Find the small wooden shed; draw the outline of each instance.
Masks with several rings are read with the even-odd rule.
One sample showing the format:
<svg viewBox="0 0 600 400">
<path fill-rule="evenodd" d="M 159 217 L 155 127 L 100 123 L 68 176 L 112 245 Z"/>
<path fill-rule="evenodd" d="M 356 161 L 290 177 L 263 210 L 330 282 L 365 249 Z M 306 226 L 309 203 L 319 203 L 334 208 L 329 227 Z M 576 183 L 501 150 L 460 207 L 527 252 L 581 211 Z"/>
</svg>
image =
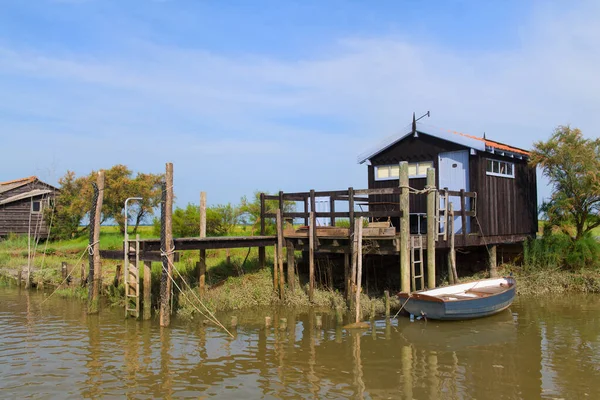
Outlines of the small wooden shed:
<svg viewBox="0 0 600 400">
<path fill-rule="evenodd" d="M 358 162 L 368 164 L 368 188 L 386 188 L 399 186 L 399 163 L 405 161 L 409 163 L 409 186 L 416 189 L 425 189 L 427 168 L 436 168 L 436 187 L 453 191 L 476 192 L 475 204 L 468 205 L 476 212 L 476 218 L 468 217 L 465 229 L 468 233 L 476 230 L 487 244 L 498 243 L 514 243 L 535 235 L 538 229 L 536 170 L 528 165 L 529 151 L 493 140 L 430 126 L 413 121 L 412 127 L 399 135 L 391 138 L 359 157 Z M 411 223 L 411 234 L 425 233 L 426 195 L 411 195 L 410 203 Z M 398 210 L 398 196 L 380 195 L 369 197 L 369 210 Z M 455 233 L 462 233 L 463 229 L 460 217 L 454 223 Z M 459 198 L 450 198 L 455 210 L 460 209 Z"/>
<path fill-rule="evenodd" d="M 52 206 L 55 197 L 59 189 L 51 185 L 41 181 L 35 176 L 24 178 L 0 183 L 0 237 L 4 237 L 11 233 L 18 234 L 29 234 L 37 238 L 47 238 L 49 234 L 49 228 L 44 218 L 44 210 L 48 207 Z"/>
</svg>

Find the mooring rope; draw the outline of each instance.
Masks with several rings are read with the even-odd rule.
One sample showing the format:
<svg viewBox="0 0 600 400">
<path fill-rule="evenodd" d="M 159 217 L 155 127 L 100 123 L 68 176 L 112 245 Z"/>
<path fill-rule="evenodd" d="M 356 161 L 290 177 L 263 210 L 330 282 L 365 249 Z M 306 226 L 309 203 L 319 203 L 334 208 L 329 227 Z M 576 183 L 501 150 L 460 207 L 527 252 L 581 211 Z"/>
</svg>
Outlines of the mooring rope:
<svg viewBox="0 0 600 400">
<path fill-rule="evenodd" d="M 396 319 L 399 314 L 407 303 L 412 296 L 409 292 L 406 300 L 392 319 Z"/>
<path fill-rule="evenodd" d="M 68 280 L 75 269 L 74 267 L 67 275 L 66 277 L 52 293 L 45 299 L 39 304 L 41 305 L 43 304 L 53 296 Z M 88 245 L 83 251 L 80 257 L 76 263 L 74 265 L 78 265 L 86 253 L 92 251 L 92 255 L 93 253 L 93 246 L 98 243 L 100 242 L 98 241 Z"/>
<path fill-rule="evenodd" d="M 178 275 L 184 283 L 194 296 L 198 302 L 205 310 L 209 314 L 207 315 L 194 304 L 188 296 L 181 288 L 177 283 L 173 277 L 165 267 L 163 264 L 162 268 L 163 270 L 171 280 L 175 286 L 179 291 L 186 299 L 192 306 L 197 311 L 206 318 L 224 330 L 230 337 L 234 338 L 233 334 L 227 330 L 225 326 L 223 325 L 197 296 L 190 286 L 172 262 L 167 258 L 169 265 L 176 271 Z M 161 257 L 167 257 L 175 252 L 174 246 L 171 250 L 167 251 L 161 250 Z"/>
</svg>

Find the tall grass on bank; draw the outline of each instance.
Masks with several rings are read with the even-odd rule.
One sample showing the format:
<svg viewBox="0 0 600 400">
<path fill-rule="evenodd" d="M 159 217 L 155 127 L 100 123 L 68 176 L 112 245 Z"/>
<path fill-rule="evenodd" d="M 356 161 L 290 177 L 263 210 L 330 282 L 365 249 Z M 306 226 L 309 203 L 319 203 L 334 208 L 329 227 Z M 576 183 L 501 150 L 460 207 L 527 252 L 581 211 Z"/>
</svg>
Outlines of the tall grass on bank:
<svg viewBox="0 0 600 400">
<path fill-rule="evenodd" d="M 585 269 L 598 269 L 600 266 L 600 243 L 593 236 L 589 234 L 577 240 L 575 240 L 563 233 L 546 233 L 540 238 L 530 239 L 524 243 L 524 266 L 526 271 L 535 271 L 555 269 L 574 271 Z"/>
</svg>

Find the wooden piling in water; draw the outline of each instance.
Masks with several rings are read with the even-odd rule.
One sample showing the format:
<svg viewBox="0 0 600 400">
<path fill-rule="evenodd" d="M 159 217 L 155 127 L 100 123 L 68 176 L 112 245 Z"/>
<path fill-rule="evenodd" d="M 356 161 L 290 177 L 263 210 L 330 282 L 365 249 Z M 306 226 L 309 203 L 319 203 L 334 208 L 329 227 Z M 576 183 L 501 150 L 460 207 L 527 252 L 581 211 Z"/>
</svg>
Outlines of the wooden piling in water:
<svg viewBox="0 0 600 400">
<path fill-rule="evenodd" d="M 265 194 L 261 192 L 260 197 L 260 235 L 263 236 L 265 235 L 266 231 L 264 216 L 265 212 Z M 266 247 L 259 247 L 258 251 L 259 263 L 260 268 L 264 268 L 266 264 Z"/>
<path fill-rule="evenodd" d="M 431 168 L 428 168 L 426 186 L 430 190 L 427 194 L 427 281 L 427 285 L 430 290 L 436 287 L 436 269 L 435 244 L 437 236 L 437 222 L 435 217 L 436 213 L 435 211 L 436 205 L 435 178 L 435 169 Z"/>
<path fill-rule="evenodd" d="M 385 314 L 386 318 L 389 318 L 390 316 L 390 297 L 389 292 L 390 291 L 386 290 L 384 292 L 384 298 Z"/>
<path fill-rule="evenodd" d="M 271 317 L 267 316 L 265 318 L 265 328 L 270 328 L 271 324 Z"/>
<path fill-rule="evenodd" d="M 402 213 L 400 220 L 400 281 L 401 291 L 404 292 L 409 293 L 411 288 L 410 263 L 410 238 L 409 209 L 409 190 L 408 167 L 408 162 L 399 162 L 399 178 L 401 191 L 400 198 L 400 209 Z"/>
<path fill-rule="evenodd" d="M 280 297 L 279 291 L 278 266 L 278 257 L 277 253 L 278 247 L 276 243 L 273 247 L 274 252 L 273 257 L 273 289 L 276 294 Z"/>
<path fill-rule="evenodd" d="M 449 217 L 448 221 L 449 237 L 450 242 L 449 259 L 449 269 L 448 273 L 449 277 L 449 284 L 459 283 L 457 281 L 458 279 L 456 269 L 456 261 L 455 244 L 454 221 L 454 217 L 453 204 L 448 202 L 448 211 Z"/>
<path fill-rule="evenodd" d="M 143 289 L 143 319 L 146 320 L 151 318 L 151 261 L 144 261 Z"/>
<path fill-rule="evenodd" d="M 315 321 L 316 329 L 321 329 L 322 327 L 322 316 L 320 315 L 316 315 L 315 317 Z"/>
<path fill-rule="evenodd" d="M 173 163 L 166 163 L 165 189 L 164 202 L 164 210 L 163 227 L 161 236 L 162 252 L 163 252 L 162 259 L 163 268 L 161 278 L 161 287 L 160 320 L 160 326 L 165 327 L 170 325 L 170 305 L 172 281 L 171 283 L 173 258 L 172 221 L 173 189 Z"/>
<path fill-rule="evenodd" d="M 88 313 L 93 314 L 99 312 L 99 298 L 102 274 L 101 265 L 99 246 L 101 215 L 103 201 L 104 187 L 104 171 L 100 170 L 97 174 L 96 186 L 97 188 L 97 197 L 95 205 L 93 232 L 90 245 L 91 249 L 90 254 L 91 263 L 90 268 L 90 277 L 92 277 L 88 291 Z"/>
<path fill-rule="evenodd" d="M 282 211 L 279 207 L 276 214 L 277 241 L 277 256 L 279 271 L 279 287 L 280 299 L 283 300 L 285 295 L 285 279 L 283 265 L 283 234 Z"/>
<path fill-rule="evenodd" d="M 360 322 L 360 313 L 361 309 L 360 302 L 361 284 L 362 280 L 362 247 L 363 217 L 360 217 L 356 222 L 355 230 L 357 238 L 356 242 L 357 250 L 356 249 L 357 255 L 357 274 L 356 281 L 357 287 L 356 287 L 355 310 L 356 323 Z"/>
<path fill-rule="evenodd" d="M 312 303 L 314 300 L 314 291 L 315 279 L 314 272 L 315 274 L 314 256 L 314 252 L 315 242 L 314 238 L 315 226 L 315 212 L 311 211 L 310 215 L 309 228 L 309 301 Z"/>
<path fill-rule="evenodd" d="M 197 265 L 198 270 L 199 274 L 199 292 L 202 296 L 205 292 L 206 268 L 206 250 L 202 248 L 199 252 L 199 261 Z M 206 192 L 201 192 L 200 197 L 200 238 L 206 238 Z"/>
<path fill-rule="evenodd" d="M 291 240 L 287 240 L 286 243 L 287 267 L 288 286 L 291 292 L 293 293 L 295 289 L 295 251 L 293 243 Z"/>
<path fill-rule="evenodd" d="M 231 319 L 231 327 L 235 329 L 236 327 L 237 329 L 238 321 L 238 317 L 236 316 L 232 316 Z"/>
</svg>

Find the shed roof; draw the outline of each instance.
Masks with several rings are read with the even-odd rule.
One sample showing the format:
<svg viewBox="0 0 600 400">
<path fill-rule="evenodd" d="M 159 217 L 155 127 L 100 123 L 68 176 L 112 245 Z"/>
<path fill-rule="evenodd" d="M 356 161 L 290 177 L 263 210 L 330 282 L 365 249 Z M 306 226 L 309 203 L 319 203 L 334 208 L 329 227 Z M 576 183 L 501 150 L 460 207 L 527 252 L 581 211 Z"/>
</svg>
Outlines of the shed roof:
<svg viewBox="0 0 600 400">
<path fill-rule="evenodd" d="M 39 180 L 37 176 L 29 176 L 31 177 L 21 178 L 4 182 L 0 182 L 0 194 L 4 193 L 16 188 L 38 181 L 42 183 L 47 186 L 51 187 L 57 190 L 59 189 L 51 185 L 46 183 Z"/>
<path fill-rule="evenodd" d="M 415 123 L 417 134 L 424 134 L 436 137 L 444 140 L 462 145 L 480 151 L 487 151 L 493 153 L 497 152 L 504 153 L 521 158 L 530 156 L 528 151 L 484 138 L 471 135 L 456 131 L 443 129 L 418 122 Z M 362 154 L 358 158 L 358 163 L 361 164 L 379 154 L 409 136 L 415 133 L 411 125 L 403 133 L 394 135 L 387 138 L 377 146 Z"/>
<path fill-rule="evenodd" d="M 35 189 L 28 192 L 22 193 L 5 199 L 0 201 L 0 205 L 3 205 L 15 202 L 23 199 L 30 198 L 43 195 L 48 194 L 53 192 L 53 190 L 45 189 Z"/>
</svg>

